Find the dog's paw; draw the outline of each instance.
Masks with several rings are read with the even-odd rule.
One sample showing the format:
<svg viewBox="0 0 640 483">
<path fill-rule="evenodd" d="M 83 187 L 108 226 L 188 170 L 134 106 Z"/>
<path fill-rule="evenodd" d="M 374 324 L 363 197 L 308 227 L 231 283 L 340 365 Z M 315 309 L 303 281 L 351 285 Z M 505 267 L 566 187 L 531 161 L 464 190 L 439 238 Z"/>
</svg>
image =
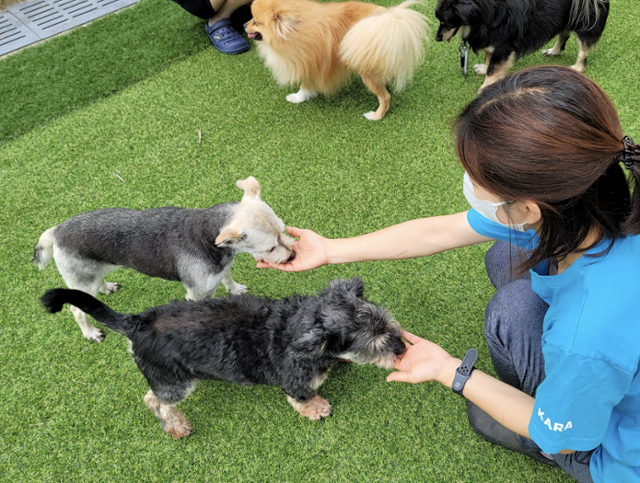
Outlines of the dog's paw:
<svg viewBox="0 0 640 483">
<path fill-rule="evenodd" d="M 305 406 L 301 414 L 307 417 L 311 420 L 319 420 L 323 418 L 331 415 L 332 409 L 330 404 L 327 400 L 317 395 L 309 401 Z"/>
<path fill-rule="evenodd" d="M 246 293 L 249 291 L 247 287 L 243 285 L 239 284 L 235 284 L 235 286 L 229 290 L 229 293 L 233 295 L 241 295 Z"/>
<path fill-rule="evenodd" d="M 302 88 L 296 93 L 289 94 L 286 98 L 286 100 L 292 103 L 301 103 L 312 98 L 317 97 L 318 93 L 314 91 L 303 89 Z"/>
<path fill-rule="evenodd" d="M 379 120 L 382 118 L 377 116 L 375 111 L 371 111 L 364 114 L 362 115 L 367 119 L 373 121 Z"/>
<path fill-rule="evenodd" d="M 585 65 L 583 64 L 575 64 L 571 66 L 570 67 L 570 68 L 578 72 L 584 72 L 585 68 Z"/>
<path fill-rule="evenodd" d="M 303 95 L 298 94 L 300 93 L 293 93 L 286 96 L 286 100 L 292 103 L 301 103 L 307 100 L 307 98 Z"/>
<path fill-rule="evenodd" d="M 163 424 L 163 429 L 168 433 L 175 439 L 180 439 L 187 436 L 191 435 L 191 425 L 182 414 L 178 412 L 179 417 L 175 421 L 171 421 L 171 424 Z"/>
<path fill-rule="evenodd" d="M 99 291 L 104 294 L 107 295 L 114 293 L 120 288 L 119 284 L 115 282 L 103 282 L 103 283 Z"/>
<path fill-rule="evenodd" d="M 91 329 L 93 330 L 88 330 L 87 333 L 83 332 L 84 337 L 93 342 L 100 343 L 104 340 L 105 336 L 105 332 L 92 326 Z"/>
<path fill-rule="evenodd" d="M 473 68 L 475 73 L 479 75 L 485 75 L 486 73 L 486 65 L 484 64 L 475 64 Z"/>
<path fill-rule="evenodd" d="M 549 49 L 545 49 L 541 50 L 542 55 L 545 56 L 556 56 L 560 55 L 560 52 L 556 52 L 553 48 Z"/>
</svg>

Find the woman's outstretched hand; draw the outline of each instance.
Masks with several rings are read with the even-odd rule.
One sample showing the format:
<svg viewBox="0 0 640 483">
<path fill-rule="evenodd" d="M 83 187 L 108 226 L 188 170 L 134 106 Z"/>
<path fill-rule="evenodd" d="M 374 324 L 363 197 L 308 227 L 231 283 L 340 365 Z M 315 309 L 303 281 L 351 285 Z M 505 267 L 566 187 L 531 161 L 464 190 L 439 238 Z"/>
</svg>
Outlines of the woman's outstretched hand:
<svg viewBox="0 0 640 483">
<path fill-rule="evenodd" d="M 402 337 L 410 343 L 405 342 L 407 350 L 402 356 L 395 361 L 394 366 L 400 372 L 393 372 L 387 378 L 388 382 L 393 381 L 419 383 L 434 380 L 439 380 L 438 377 L 446 361 L 452 357 L 446 351 L 436 344 L 421 338 L 404 330 Z"/>
<path fill-rule="evenodd" d="M 288 272 L 303 271 L 317 268 L 328 263 L 328 257 L 326 247 L 327 239 L 319 235 L 311 230 L 292 227 L 286 227 L 286 230 L 289 235 L 300 238 L 292 245 L 296 255 L 292 261 L 283 264 L 273 263 L 268 263 L 260 261 L 257 264 L 257 268 L 272 268 Z"/>
</svg>

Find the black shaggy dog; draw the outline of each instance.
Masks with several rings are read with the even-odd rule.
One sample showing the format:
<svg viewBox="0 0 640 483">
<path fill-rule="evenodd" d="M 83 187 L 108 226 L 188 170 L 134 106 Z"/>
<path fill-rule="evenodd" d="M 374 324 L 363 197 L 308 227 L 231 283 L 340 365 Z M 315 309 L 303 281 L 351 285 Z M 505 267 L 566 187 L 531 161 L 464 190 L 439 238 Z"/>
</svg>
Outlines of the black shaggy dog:
<svg viewBox="0 0 640 483">
<path fill-rule="evenodd" d="M 557 56 L 563 51 L 571 32 L 576 33 L 579 50 L 577 62 L 571 67 L 580 72 L 584 71 L 587 56 L 602 35 L 609 12 L 609 0 L 438 0 L 435 13 L 440 23 L 436 38 L 437 41 L 450 41 L 459 31 L 462 40 L 467 42 L 474 52 L 485 51 L 485 64 L 475 64 L 474 71 L 481 75 L 486 74 L 485 80 L 480 90 L 494 83 L 507 75 L 516 58 L 537 50 L 554 37 L 559 36 L 553 48 L 542 51 L 543 55 Z"/>
<path fill-rule="evenodd" d="M 351 280 L 336 279 L 315 296 L 296 296 L 278 300 L 246 296 L 237 296 L 199 301 L 178 301 L 149 309 L 139 314 L 120 314 L 85 292 L 68 289 L 51 289 L 40 298 L 49 313 L 59 312 L 66 303 L 72 304 L 107 327 L 129 339 L 132 356 L 151 388 L 144 399 L 146 405 L 161 422 L 163 428 L 175 438 L 181 438 L 191 433 L 190 423 L 174 406 L 189 395 L 200 379 L 216 379 L 241 384 L 260 384 L 280 386 L 295 410 L 313 420 L 331 415 L 330 403 L 316 394 L 332 365 L 340 359 L 348 359 L 360 364 L 373 363 L 389 369 L 397 357 L 407 349 L 401 338 L 402 329 L 388 311 L 363 299 L 364 285 L 358 277 Z"/>
</svg>

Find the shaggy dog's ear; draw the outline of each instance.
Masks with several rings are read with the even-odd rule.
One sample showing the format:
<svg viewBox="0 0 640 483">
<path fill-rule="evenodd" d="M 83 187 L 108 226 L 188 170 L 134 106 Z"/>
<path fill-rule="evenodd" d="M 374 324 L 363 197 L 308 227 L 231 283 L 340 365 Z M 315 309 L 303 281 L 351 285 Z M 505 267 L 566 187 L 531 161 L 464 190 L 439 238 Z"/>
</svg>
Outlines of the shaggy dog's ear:
<svg viewBox="0 0 640 483">
<path fill-rule="evenodd" d="M 361 278 L 355 277 L 350 280 L 346 279 L 335 279 L 330 282 L 328 286 L 328 290 L 334 293 L 339 292 L 355 296 L 357 298 L 363 298 L 364 290 L 364 284 Z"/>
<path fill-rule="evenodd" d="M 238 188 L 239 188 L 245 191 L 242 199 L 254 199 L 261 200 L 260 192 L 261 194 L 259 182 L 253 177 L 251 176 L 244 180 L 238 180 L 236 184 Z"/>
<path fill-rule="evenodd" d="M 241 232 L 234 228 L 230 227 L 225 227 L 221 232 L 216 238 L 214 242 L 216 246 L 221 247 L 228 247 L 236 245 L 238 242 L 242 241 L 247 237 Z"/>
<path fill-rule="evenodd" d="M 295 17 L 292 15 L 280 12 L 274 11 L 273 16 L 274 29 L 277 35 L 282 38 L 285 39 L 294 32 L 296 28 L 300 22 L 300 19 Z"/>
<path fill-rule="evenodd" d="M 288 346 L 287 351 L 292 358 L 299 359 L 311 359 L 319 357 L 323 354 L 327 344 L 325 331 L 319 328 L 315 328 L 305 333 L 298 339 L 294 341 Z"/>
</svg>

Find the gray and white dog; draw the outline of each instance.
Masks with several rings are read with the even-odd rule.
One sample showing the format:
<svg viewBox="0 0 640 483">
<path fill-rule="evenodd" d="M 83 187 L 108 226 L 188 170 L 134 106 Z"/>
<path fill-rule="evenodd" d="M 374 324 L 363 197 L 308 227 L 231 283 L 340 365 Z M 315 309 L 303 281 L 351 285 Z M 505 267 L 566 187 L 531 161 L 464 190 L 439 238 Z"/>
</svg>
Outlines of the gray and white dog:
<svg viewBox="0 0 640 483">
<path fill-rule="evenodd" d="M 221 281 L 229 293 L 237 295 L 247 292 L 247 288 L 231 279 L 230 269 L 237 253 L 250 253 L 255 259 L 279 263 L 283 263 L 296 257 L 292 247 L 294 240 L 285 233 L 284 223 L 260 197 L 260 185 L 254 177 L 237 181 L 237 186 L 245 192 L 242 201 L 225 203 L 204 209 L 192 209 L 166 207 L 138 210 L 111 208 L 82 213 L 44 232 L 35 248 L 33 261 L 42 271 L 53 258 L 67 286 L 95 296 L 100 292 L 110 294 L 117 290 L 118 284 L 103 281 L 108 272 L 117 268 L 131 268 L 146 275 L 181 282 L 187 288 L 187 300 L 199 300 L 212 296 Z M 86 314 L 73 305 L 71 310 L 85 337 L 99 343 L 104 339 L 104 333 L 89 323 Z"/>
<path fill-rule="evenodd" d="M 116 312 L 92 296 L 78 290 L 52 289 L 42 295 L 41 301 L 50 313 L 59 312 L 65 303 L 72 304 L 112 330 L 128 338 L 133 359 L 145 377 L 151 389 L 144 398 L 145 404 L 160 421 L 164 430 L 177 439 L 191 434 L 191 425 L 175 406 L 192 392 L 198 380 L 213 379 L 242 384 L 261 384 L 281 387 L 295 410 L 312 421 L 332 414 L 329 402 L 317 395 L 316 391 L 326 378 L 330 367 L 340 359 L 348 359 L 360 364 L 373 363 L 385 368 L 391 368 L 396 358 L 405 352 L 406 346 L 401 338 L 402 330 L 388 311 L 364 299 L 364 285 L 358 277 L 351 280 L 336 279 L 315 296 L 296 296 L 278 300 L 248 296 L 237 296 L 199 301 L 179 301 L 149 309 L 139 314 L 123 314 Z"/>
</svg>

